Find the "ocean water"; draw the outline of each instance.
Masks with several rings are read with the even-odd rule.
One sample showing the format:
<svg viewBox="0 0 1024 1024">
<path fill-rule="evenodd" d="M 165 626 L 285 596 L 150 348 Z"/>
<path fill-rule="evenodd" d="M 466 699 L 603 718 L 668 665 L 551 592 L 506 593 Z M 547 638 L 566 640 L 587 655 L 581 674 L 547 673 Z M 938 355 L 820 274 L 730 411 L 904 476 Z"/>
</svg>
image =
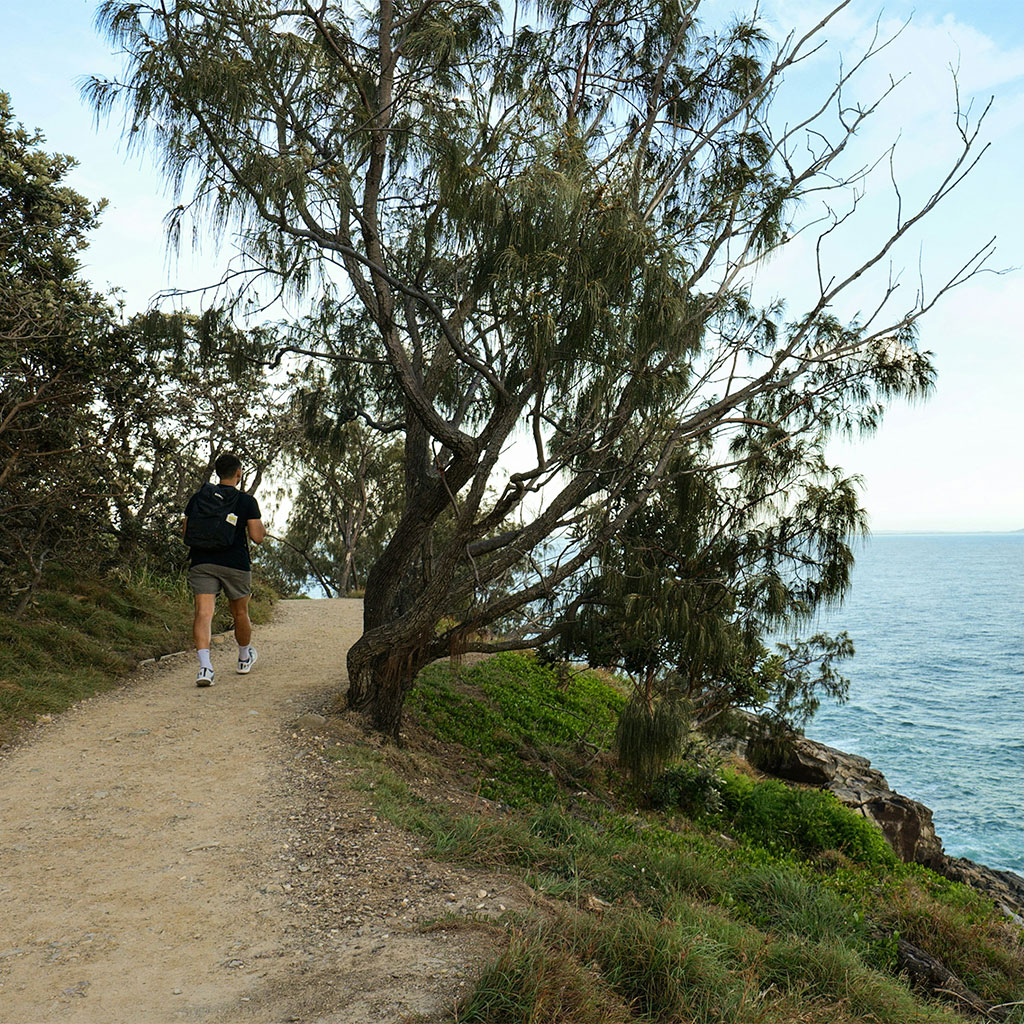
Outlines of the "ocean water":
<svg viewBox="0 0 1024 1024">
<path fill-rule="evenodd" d="M 895 789 L 933 809 L 935 825 L 948 853 L 1024 874 L 1024 534 L 876 535 L 858 549 L 852 589 L 843 606 L 820 617 L 821 629 L 849 632 L 857 649 L 843 671 L 851 680 L 849 700 L 845 705 L 825 704 L 805 729 L 808 737 L 869 758 Z"/>
</svg>

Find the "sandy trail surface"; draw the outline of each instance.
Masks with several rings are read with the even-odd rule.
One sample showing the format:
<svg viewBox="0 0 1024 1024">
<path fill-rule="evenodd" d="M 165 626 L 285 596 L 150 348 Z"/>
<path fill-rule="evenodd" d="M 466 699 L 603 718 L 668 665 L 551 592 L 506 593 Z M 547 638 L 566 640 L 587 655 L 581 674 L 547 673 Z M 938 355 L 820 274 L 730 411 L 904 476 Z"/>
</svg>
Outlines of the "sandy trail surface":
<svg viewBox="0 0 1024 1024">
<path fill-rule="evenodd" d="M 208 690 L 194 687 L 194 659 L 185 654 L 146 667 L 127 686 L 74 707 L 0 761 L 0 1020 L 5 1024 L 47 1024 L 67 1021 L 124 1024 L 171 1021 L 339 1022 L 433 1020 L 464 984 L 470 949 L 456 936 L 453 950 L 435 936 L 422 936 L 390 903 L 429 914 L 451 903 L 459 886 L 474 891 L 482 882 L 421 861 L 411 839 L 370 817 L 357 795 L 338 793 L 331 800 L 289 724 L 344 684 L 344 654 L 360 632 L 361 601 L 281 601 L 273 623 L 254 632 L 261 659 L 248 677 L 234 674 L 236 649 L 230 636 L 213 651 L 217 683 Z M 388 887 L 397 874 L 406 880 L 401 892 Z M 322 896 L 308 897 L 312 878 Z"/>
</svg>

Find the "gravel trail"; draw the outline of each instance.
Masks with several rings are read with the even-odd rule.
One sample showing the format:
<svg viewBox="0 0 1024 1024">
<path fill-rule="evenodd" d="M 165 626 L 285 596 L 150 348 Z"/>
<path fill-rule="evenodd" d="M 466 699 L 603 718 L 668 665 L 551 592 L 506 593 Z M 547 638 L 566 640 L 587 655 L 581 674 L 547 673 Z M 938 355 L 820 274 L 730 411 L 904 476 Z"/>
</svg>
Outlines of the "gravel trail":
<svg viewBox="0 0 1024 1024">
<path fill-rule="evenodd" d="M 295 741 L 286 726 L 344 684 L 344 654 L 360 633 L 361 601 L 281 601 L 272 624 L 253 630 L 260 661 L 248 677 L 234 674 L 234 640 L 229 636 L 214 649 L 215 686 L 197 690 L 192 655 L 177 656 L 143 668 L 129 685 L 81 704 L 37 730 L 0 762 L 0 1020 L 5 1024 L 146 1024 L 165 1021 L 358 1023 L 403 1018 L 402 1008 L 418 1014 L 450 999 L 444 989 L 465 972 L 443 951 L 430 962 L 432 983 L 416 984 L 420 936 L 380 968 L 356 966 L 373 929 L 331 929 L 291 886 L 296 813 L 308 821 L 310 801 L 323 800 L 315 783 L 296 783 L 314 753 Z M 407 837 L 373 825 L 377 846 L 351 854 L 399 863 L 416 855 Z M 457 882 L 438 874 L 424 868 L 424 892 L 439 892 Z M 348 809 L 330 814 L 359 817 L 359 798 L 352 797 Z M 371 918 L 378 909 L 363 892 L 359 906 Z M 466 888 L 480 884 L 464 875 Z M 375 941 L 367 956 L 385 945 Z"/>
</svg>

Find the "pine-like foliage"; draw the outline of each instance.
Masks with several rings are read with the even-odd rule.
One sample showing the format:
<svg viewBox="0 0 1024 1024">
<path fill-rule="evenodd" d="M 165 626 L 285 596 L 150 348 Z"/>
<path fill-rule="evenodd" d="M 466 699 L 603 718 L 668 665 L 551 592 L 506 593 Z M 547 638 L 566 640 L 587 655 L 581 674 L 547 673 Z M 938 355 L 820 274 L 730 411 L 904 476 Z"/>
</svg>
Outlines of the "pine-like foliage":
<svg viewBox="0 0 1024 1024">
<path fill-rule="evenodd" d="M 290 348 L 329 366 L 335 418 L 353 417 L 403 439 L 403 513 L 366 578 L 365 633 L 349 654 L 350 702 L 371 708 L 378 728 L 396 734 L 405 695 L 418 665 L 563 586 L 644 506 L 678 451 L 706 451 L 705 472 L 727 461 L 738 473 L 783 478 L 780 460 L 800 457 L 790 438 L 874 425 L 885 399 L 925 391 L 932 367 L 914 345 L 916 320 L 933 301 L 919 296 L 886 316 L 895 289 L 883 283 L 871 316 L 840 323 L 836 302 L 954 187 L 973 161 L 974 132 L 922 208 L 902 218 L 860 266 L 808 267 L 821 293 L 786 322 L 777 303 L 762 309 L 751 301 L 750 278 L 755 264 L 789 242 L 800 199 L 864 181 L 843 181 L 838 160 L 875 107 L 834 111 L 828 97 L 809 97 L 807 116 L 788 128 L 772 123 L 772 101 L 784 78 L 812 49 L 832 14 L 815 31 L 773 50 L 754 19 L 716 29 L 701 25 L 699 0 L 552 0 L 512 7 L 488 0 L 275 3 L 271 0 L 105 0 L 99 21 L 126 53 L 125 77 L 87 87 L 99 112 L 121 105 L 131 141 L 155 147 L 182 199 L 170 220 L 174 237 L 194 214 L 236 234 L 253 274 L 239 296 L 255 301 L 261 279 L 309 296 L 317 308 Z M 507 644 L 536 644 L 547 627 L 531 619 Z M 551 536 L 563 538 L 554 558 L 533 557 Z M 822 230 L 839 229 L 846 218 L 838 213 Z"/>
<path fill-rule="evenodd" d="M 864 517 L 855 484 L 806 451 L 773 491 L 766 494 L 764 477 L 737 475 L 729 482 L 700 471 L 706 457 L 680 457 L 672 464 L 662 484 L 619 534 L 605 545 L 582 580 L 576 599 L 565 606 L 556 649 L 561 658 L 586 658 L 591 665 L 614 668 L 626 673 L 634 685 L 631 716 L 622 720 L 628 742 L 619 744 L 620 756 L 634 778 L 650 781 L 656 768 L 677 751 L 684 732 L 691 726 L 707 728 L 729 708 L 742 707 L 773 716 L 779 723 L 802 724 L 815 712 L 823 695 L 843 700 L 847 684 L 833 664 L 853 652 L 848 638 L 823 635 L 778 644 L 772 653 L 766 641 L 771 635 L 789 634 L 809 622 L 820 607 L 840 600 L 849 583 L 853 539 L 864 530 Z"/>
</svg>

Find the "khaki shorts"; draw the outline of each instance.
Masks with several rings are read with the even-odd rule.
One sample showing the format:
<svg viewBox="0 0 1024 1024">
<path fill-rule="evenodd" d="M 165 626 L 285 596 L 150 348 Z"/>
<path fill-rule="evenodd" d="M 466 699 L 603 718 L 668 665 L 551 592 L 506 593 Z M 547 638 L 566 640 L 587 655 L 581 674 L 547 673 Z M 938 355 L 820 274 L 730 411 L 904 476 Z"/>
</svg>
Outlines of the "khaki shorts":
<svg viewBox="0 0 1024 1024">
<path fill-rule="evenodd" d="M 230 601 L 251 595 L 251 572 L 209 563 L 201 563 L 191 567 L 188 574 L 188 581 L 194 594 L 218 594 L 222 589 Z"/>
</svg>

